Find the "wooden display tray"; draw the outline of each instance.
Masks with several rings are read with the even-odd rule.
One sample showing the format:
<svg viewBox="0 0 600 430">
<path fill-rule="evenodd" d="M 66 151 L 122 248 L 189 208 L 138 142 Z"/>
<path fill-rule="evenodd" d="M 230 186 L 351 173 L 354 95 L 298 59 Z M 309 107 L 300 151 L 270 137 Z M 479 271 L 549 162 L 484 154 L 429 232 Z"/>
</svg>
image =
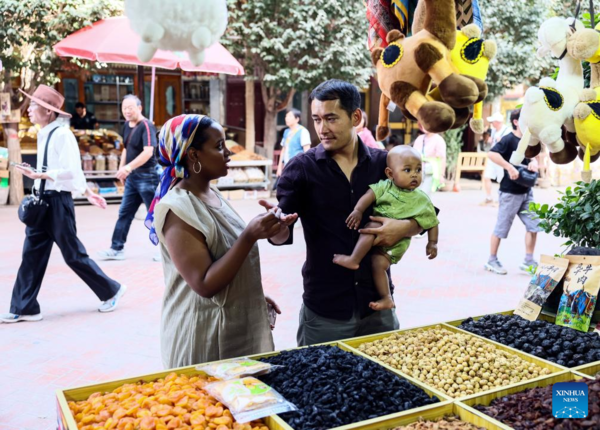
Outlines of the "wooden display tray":
<svg viewBox="0 0 600 430">
<path fill-rule="evenodd" d="M 454 327 L 458 330 L 486 340 L 493 343 L 498 345 L 502 345 L 507 348 L 535 358 L 538 360 L 542 360 L 561 368 L 567 370 L 578 370 L 578 369 L 596 365 L 600 367 L 600 361 L 593 362 L 583 365 L 571 368 L 565 366 L 561 366 L 548 360 L 542 359 L 531 354 L 518 350 L 518 349 L 509 347 L 500 343 L 484 337 L 459 328 L 458 326 L 467 319 L 463 319 L 459 320 L 455 320 L 444 324 L 449 325 Z M 539 319 L 554 324 L 554 318 L 548 315 L 540 314 Z M 513 315 L 515 310 L 506 311 L 497 313 L 495 314 L 509 315 Z M 480 315 L 482 316 L 473 317 L 473 320 L 477 320 L 481 319 L 484 315 Z M 595 327 L 590 327 L 589 332 L 593 332 L 595 329 Z"/>
<path fill-rule="evenodd" d="M 561 373 L 547 377 L 543 379 L 515 384 L 501 389 L 486 393 L 474 395 L 463 399 L 458 403 L 468 411 L 481 418 L 488 420 L 497 426 L 496 428 L 504 430 L 511 430 L 513 428 L 475 409 L 473 406 L 478 405 L 483 405 L 487 406 L 494 400 L 508 395 L 517 393 L 531 388 L 544 387 L 560 382 L 577 381 L 584 379 L 591 379 L 570 371 L 566 371 Z"/>
<path fill-rule="evenodd" d="M 493 420 L 486 416 L 478 416 L 456 401 L 455 403 L 449 403 L 441 404 L 435 408 L 430 409 L 426 411 L 414 412 L 401 417 L 385 418 L 383 419 L 379 418 L 344 427 L 344 429 L 379 430 L 389 430 L 401 426 L 405 426 L 415 422 L 422 418 L 426 420 L 433 420 L 451 415 L 458 416 L 461 420 L 478 426 L 488 430 L 503 430 L 505 427 L 499 427 Z"/>
<path fill-rule="evenodd" d="M 441 323 L 414 328 L 393 331 L 375 335 L 366 336 L 340 341 L 341 343 L 346 345 L 355 350 L 355 351 L 389 369 L 394 371 L 406 379 L 415 380 L 415 378 L 408 375 L 403 372 L 388 365 L 375 358 L 362 353 L 358 348 L 361 344 L 378 340 L 388 337 L 395 333 L 402 333 L 419 330 L 430 330 L 438 326 L 456 333 L 467 334 L 478 338 L 497 347 L 495 348 L 518 356 L 527 362 L 535 364 L 540 367 L 550 370 L 551 374 L 554 374 L 566 371 L 567 369 L 550 362 L 490 340 L 473 334 L 457 328 L 451 325 Z M 544 375 L 529 381 L 537 381 L 548 377 L 550 375 Z M 426 386 L 431 390 L 436 390 L 425 382 L 418 380 L 421 384 Z M 477 395 L 495 391 L 497 389 L 492 389 Z M 460 401 L 461 397 L 451 399 Z"/>
<path fill-rule="evenodd" d="M 90 395 L 96 392 L 109 392 L 125 384 L 142 381 L 149 382 L 162 378 L 173 372 L 180 374 L 190 375 L 205 374 L 203 372 L 196 370 L 196 365 L 162 371 L 160 372 L 102 383 L 56 391 L 57 401 L 57 410 L 58 430 L 77 430 L 77 425 L 68 406 L 68 401 L 79 401 L 87 399 Z M 435 404 L 387 415 L 371 420 L 334 428 L 340 430 L 363 428 L 358 425 L 378 420 L 398 419 L 413 414 L 421 414 L 444 405 L 448 405 L 452 403 L 449 397 L 412 378 L 401 375 L 396 371 L 390 371 L 389 366 L 382 366 L 395 375 L 402 377 L 425 391 L 430 397 L 434 395 L 438 397 L 441 402 Z M 277 415 L 274 415 L 264 419 L 268 427 L 272 430 L 294 430 L 286 422 Z M 373 361 L 371 358 L 339 342 L 322 344 L 336 347 Z M 256 359 L 270 357 L 280 354 L 281 350 L 269 353 L 250 356 L 250 358 Z"/>
<path fill-rule="evenodd" d="M 574 372 L 574 373 L 594 378 L 598 373 L 600 376 L 600 361 L 576 367 L 570 370 Z"/>
</svg>

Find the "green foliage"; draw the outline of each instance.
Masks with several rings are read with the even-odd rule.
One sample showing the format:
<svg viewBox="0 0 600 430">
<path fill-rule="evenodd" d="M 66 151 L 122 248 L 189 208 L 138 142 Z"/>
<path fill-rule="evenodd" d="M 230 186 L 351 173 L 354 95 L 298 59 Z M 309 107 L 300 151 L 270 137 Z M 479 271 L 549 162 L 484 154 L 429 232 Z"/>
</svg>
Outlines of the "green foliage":
<svg viewBox="0 0 600 430">
<path fill-rule="evenodd" d="M 458 156 L 461 151 L 463 143 L 463 134 L 467 126 L 466 124 L 459 128 L 446 131 L 443 135 L 443 137 L 446 143 L 446 178 L 449 180 L 455 179 L 454 178 Z"/>
<path fill-rule="evenodd" d="M 373 72 L 366 43 L 368 27 L 363 3 L 358 1 L 342 2 L 338 0 L 289 0 L 284 2 L 277 0 L 229 0 L 229 22 L 228 29 L 222 41 L 236 57 L 243 60 L 248 78 L 258 79 L 268 88 L 277 89 L 269 95 L 284 94 L 292 89 L 298 91 L 309 90 L 323 81 L 332 78 L 343 79 L 364 88 Z"/>
<path fill-rule="evenodd" d="M 57 81 L 56 73 L 63 65 L 65 61 L 58 58 L 52 51 L 52 46 L 70 34 L 101 19 L 111 16 L 121 15 L 123 10 L 123 2 L 119 0 L 0 0 L 0 54 L 4 69 L 0 76 L 0 82 L 7 84 L 12 79 L 21 77 L 21 87 L 27 89 L 34 87 L 41 83 L 52 84 Z"/>
<path fill-rule="evenodd" d="M 547 233 L 551 233 L 555 236 L 568 239 L 564 246 L 579 246 L 595 248 L 600 248 L 600 182 L 593 179 L 592 183 L 578 182 L 574 188 L 569 187 L 562 193 L 558 204 L 551 206 L 545 204 L 531 203 L 528 211 L 540 220 L 540 227 Z"/>
<path fill-rule="evenodd" d="M 551 16 L 553 0 L 505 0 L 500 3 L 494 0 L 480 0 L 484 29 L 484 38 L 497 41 L 498 49 L 496 58 L 491 61 L 487 79 L 489 100 L 501 95 L 507 90 L 523 83 L 536 84 L 540 78 L 550 74 L 549 65 L 555 63 L 551 60 L 537 58 L 536 51 L 538 46 L 537 33 L 541 23 Z"/>
</svg>

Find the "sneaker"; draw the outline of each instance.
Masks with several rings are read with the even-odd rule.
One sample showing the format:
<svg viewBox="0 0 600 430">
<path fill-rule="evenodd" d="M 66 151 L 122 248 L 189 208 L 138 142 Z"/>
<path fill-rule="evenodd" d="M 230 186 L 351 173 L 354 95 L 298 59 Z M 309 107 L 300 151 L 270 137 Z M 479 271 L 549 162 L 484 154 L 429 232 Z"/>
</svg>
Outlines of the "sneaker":
<svg viewBox="0 0 600 430">
<path fill-rule="evenodd" d="M 153 261 L 157 262 L 161 262 L 162 261 L 162 257 L 160 253 L 157 254 L 153 256 Z"/>
<path fill-rule="evenodd" d="M 102 302 L 100 306 L 98 307 L 98 311 L 103 313 L 110 312 L 114 311 L 116 308 L 120 299 L 125 293 L 127 289 L 126 285 L 121 285 L 119 290 L 116 295 L 112 298 L 106 301 Z"/>
<path fill-rule="evenodd" d="M 100 260 L 123 260 L 125 259 L 125 255 L 123 250 L 115 250 L 111 248 L 110 249 L 98 252 L 97 255 Z"/>
<path fill-rule="evenodd" d="M 22 321 L 39 321 L 43 319 L 43 317 L 41 313 L 34 315 L 18 315 L 11 313 L 7 313 L 5 314 L 0 314 L 0 321 L 7 323 L 14 323 Z"/>
<path fill-rule="evenodd" d="M 483 202 L 479 203 L 479 206 L 493 206 L 494 202 L 493 199 L 487 198 L 486 198 Z"/>
<path fill-rule="evenodd" d="M 531 262 L 524 262 L 520 264 L 519 268 L 520 270 L 525 272 L 530 273 L 536 269 L 537 269 L 538 263 L 539 262 L 533 261 Z"/>
<path fill-rule="evenodd" d="M 488 261 L 484 266 L 485 270 L 501 275 L 506 275 L 507 271 L 498 260 L 494 260 L 496 261 Z"/>
</svg>

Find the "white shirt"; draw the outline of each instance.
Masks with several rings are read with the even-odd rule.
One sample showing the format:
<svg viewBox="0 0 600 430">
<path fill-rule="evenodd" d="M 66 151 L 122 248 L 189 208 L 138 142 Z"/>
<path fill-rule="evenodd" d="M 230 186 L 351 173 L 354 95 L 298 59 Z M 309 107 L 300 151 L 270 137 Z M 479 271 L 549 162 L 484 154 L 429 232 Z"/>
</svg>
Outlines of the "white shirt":
<svg viewBox="0 0 600 430">
<path fill-rule="evenodd" d="M 510 133 L 511 129 L 506 125 L 504 125 L 500 130 L 496 130 L 496 129 L 492 127 L 491 135 L 492 147 L 499 142 L 502 138 Z"/>
<path fill-rule="evenodd" d="M 46 180 L 45 190 L 49 190 L 84 193 L 87 187 L 86 180 L 82 170 L 79 148 L 76 138 L 68 127 L 63 125 L 63 121 L 58 119 L 39 130 L 37 137 L 37 167 L 38 171 L 42 171 L 45 147 L 50 131 L 57 128 L 51 138 L 48 150 L 47 165 L 46 174 L 54 180 Z M 41 180 L 37 179 L 34 186 L 39 191 Z"/>
</svg>

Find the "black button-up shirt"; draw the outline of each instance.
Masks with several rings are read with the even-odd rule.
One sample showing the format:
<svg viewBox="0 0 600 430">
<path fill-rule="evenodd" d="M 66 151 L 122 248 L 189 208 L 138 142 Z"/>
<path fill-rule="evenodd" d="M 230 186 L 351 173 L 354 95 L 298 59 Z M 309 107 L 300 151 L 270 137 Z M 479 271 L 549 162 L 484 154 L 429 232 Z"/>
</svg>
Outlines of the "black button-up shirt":
<svg viewBox="0 0 600 430">
<path fill-rule="evenodd" d="M 359 139 L 358 162 L 349 181 L 334 159 L 327 153 L 321 145 L 291 159 L 285 168 L 277 186 L 277 195 L 279 206 L 284 213 L 298 213 L 303 226 L 307 251 L 302 273 L 304 281 L 303 299 L 306 306 L 320 316 L 338 320 L 349 320 L 356 309 L 362 318 L 372 313 L 367 304 L 380 298 L 374 286 L 369 255 L 365 257 L 356 272 L 332 263 L 334 254 L 351 254 L 359 236 L 357 231 L 348 229 L 345 222 L 359 200 L 374 183 L 386 178 L 385 173 L 387 152 L 367 147 Z M 372 212 L 370 207 L 364 214 L 362 225 L 367 223 Z M 285 244 L 293 243 L 293 227 L 290 227 L 290 237 Z"/>
</svg>

